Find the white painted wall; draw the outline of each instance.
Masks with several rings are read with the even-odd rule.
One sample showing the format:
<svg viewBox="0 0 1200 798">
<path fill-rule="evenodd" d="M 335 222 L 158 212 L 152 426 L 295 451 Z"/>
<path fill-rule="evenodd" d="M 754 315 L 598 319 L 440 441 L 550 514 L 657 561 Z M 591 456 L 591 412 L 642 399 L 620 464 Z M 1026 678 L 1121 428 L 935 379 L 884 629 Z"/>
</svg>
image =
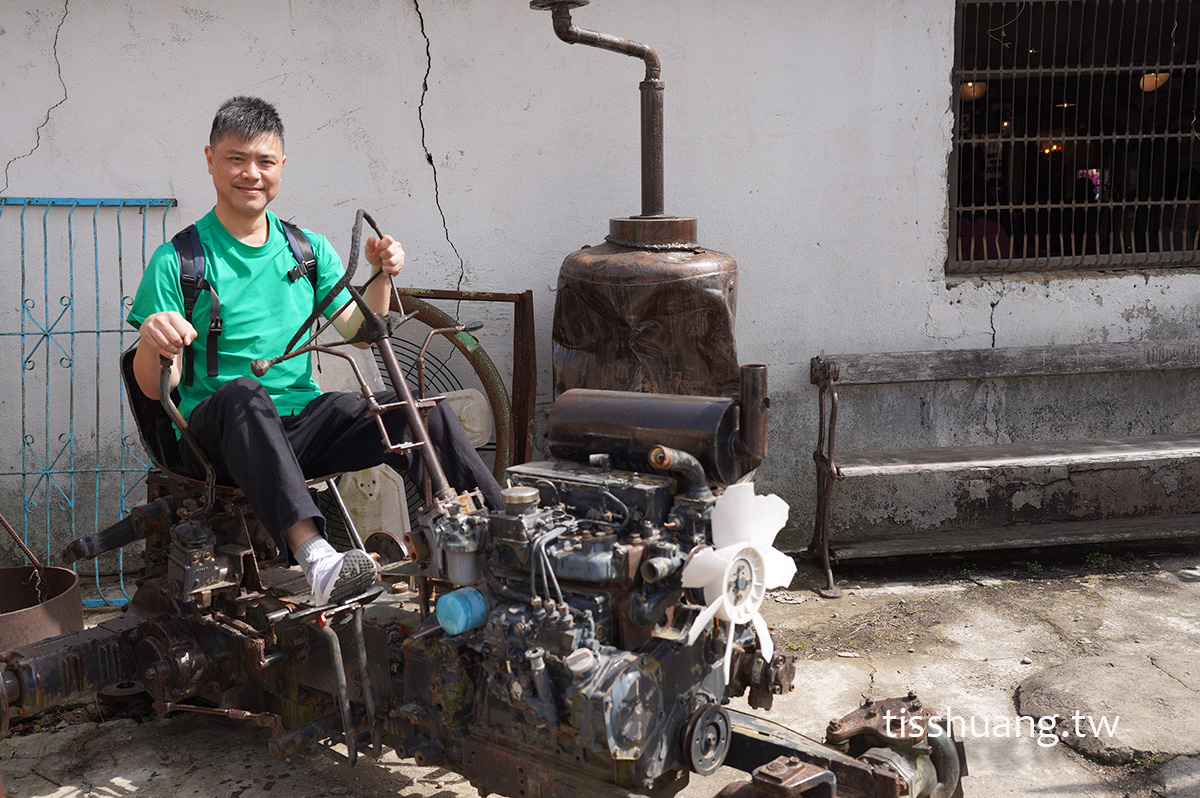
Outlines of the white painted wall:
<svg viewBox="0 0 1200 798">
<path fill-rule="evenodd" d="M 6 0 L 0 8 L 0 165 L 0 194 L 63 196 L 174 196 L 180 201 L 170 231 L 205 213 L 213 201 L 202 152 L 213 110 L 228 95 L 253 92 L 278 103 L 287 127 L 287 168 L 276 211 L 328 234 L 344 253 L 355 207 L 367 207 L 406 244 L 411 285 L 536 292 L 543 401 L 549 381 L 550 321 L 558 264 L 573 249 L 602 241 L 608 218 L 638 212 L 637 90 L 643 67 L 633 59 L 560 42 L 552 34 L 549 14 L 531 11 L 524 0 L 426 0 L 397 2 L 290 0 L 156 2 Z M 666 85 L 667 211 L 699 218 L 702 244 L 732 254 L 742 267 L 737 331 L 742 361 L 769 363 L 773 395 L 772 454 L 759 482 L 790 500 L 797 528 L 809 526 L 816 397 L 807 382 L 808 359 L 821 353 L 1193 336 L 1200 277 L 1192 273 L 946 282 L 945 276 L 953 0 L 655 0 L 598 0 L 575 12 L 576 24 L 648 42 L 661 54 Z"/>
</svg>

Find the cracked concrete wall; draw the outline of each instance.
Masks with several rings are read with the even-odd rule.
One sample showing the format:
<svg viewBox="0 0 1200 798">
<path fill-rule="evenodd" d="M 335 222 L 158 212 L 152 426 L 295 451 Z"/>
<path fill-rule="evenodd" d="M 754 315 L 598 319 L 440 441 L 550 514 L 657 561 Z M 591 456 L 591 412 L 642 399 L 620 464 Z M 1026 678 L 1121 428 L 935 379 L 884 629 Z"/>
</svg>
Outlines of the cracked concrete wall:
<svg viewBox="0 0 1200 798">
<path fill-rule="evenodd" d="M 552 34 L 549 15 L 523 2 L 266 0 L 157 3 L 7 0 L 0 9 L 0 41 L 8 66 L 0 79 L 0 159 L 6 195 L 177 197 L 167 228 L 176 230 L 211 207 L 212 191 L 201 153 L 213 109 L 232 93 L 255 93 L 278 102 L 286 123 L 288 164 L 276 211 L 328 234 L 344 256 L 355 208 L 364 206 L 403 241 L 410 256 L 404 279 L 419 286 L 536 292 L 542 413 L 548 404 L 551 311 L 558 265 L 568 252 L 602 241 L 609 218 L 638 212 L 637 90 L 642 65 L 632 59 L 560 42 Z M 1193 337 L 1200 277 L 1195 273 L 946 281 L 947 192 L 954 1 L 878 2 L 874 0 L 771 0 L 735 4 L 716 0 L 600 0 L 575 12 L 577 24 L 651 43 L 661 54 L 666 92 L 666 204 L 668 213 L 698 216 L 702 244 L 735 256 L 741 267 L 737 332 L 741 361 L 769 364 L 773 397 L 769 461 L 759 472 L 760 487 L 782 494 L 793 507 L 789 544 L 802 544 L 811 522 L 817 397 L 806 379 L 813 354 Z M 842 491 L 838 512 L 849 530 L 884 514 L 935 524 L 951 519 L 970 490 L 936 481 L 895 489 L 896 502 Z M 874 422 L 845 420 L 845 439 L 927 434 L 901 392 L 883 401 Z M 505 364 L 509 343 L 496 323 L 484 343 Z M 968 402 L 961 416 L 942 411 L 940 435 L 952 434 L 975 406 Z M 930 401 L 950 408 L 946 392 Z"/>
</svg>

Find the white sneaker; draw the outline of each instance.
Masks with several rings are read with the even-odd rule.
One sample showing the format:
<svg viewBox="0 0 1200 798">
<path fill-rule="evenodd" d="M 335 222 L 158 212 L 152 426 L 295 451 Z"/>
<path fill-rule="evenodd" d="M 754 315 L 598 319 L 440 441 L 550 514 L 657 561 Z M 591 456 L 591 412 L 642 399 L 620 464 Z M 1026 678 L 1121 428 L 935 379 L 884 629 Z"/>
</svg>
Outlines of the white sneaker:
<svg viewBox="0 0 1200 798">
<path fill-rule="evenodd" d="M 311 588 L 316 606 L 337 602 L 363 592 L 371 586 L 378 578 L 376 562 L 365 552 L 358 549 L 352 549 L 343 553 L 322 557 L 311 563 L 306 575 Z"/>
</svg>

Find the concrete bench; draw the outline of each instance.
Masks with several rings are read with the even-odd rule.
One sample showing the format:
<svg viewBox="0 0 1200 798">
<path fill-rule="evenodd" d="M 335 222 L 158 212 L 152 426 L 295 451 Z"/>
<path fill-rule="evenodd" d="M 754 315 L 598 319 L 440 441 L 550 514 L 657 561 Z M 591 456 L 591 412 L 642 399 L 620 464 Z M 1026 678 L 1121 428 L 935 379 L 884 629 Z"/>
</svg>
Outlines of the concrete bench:
<svg viewBox="0 0 1200 798">
<path fill-rule="evenodd" d="M 823 596 L 841 595 L 833 579 L 831 561 L 906 555 L 1006 549 L 1034 546 L 1190 537 L 1200 533 L 1200 516 L 1192 517 L 1067 522 L 999 527 L 981 530 L 923 533 L 831 546 L 829 535 L 833 486 L 839 480 L 863 476 L 888 476 L 945 472 L 984 472 L 994 469 L 1143 463 L 1153 461 L 1200 458 L 1200 433 L 883 450 L 837 451 L 838 386 L 866 386 L 910 383 L 1095 374 L 1120 374 L 1200 368 L 1200 341 L 1187 340 L 839 355 L 811 358 L 810 381 L 819 388 L 819 435 L 814 457 L 817 479 L 816 519 L 808 554 L 821 559 L 828 580 Z"/>
</svg>

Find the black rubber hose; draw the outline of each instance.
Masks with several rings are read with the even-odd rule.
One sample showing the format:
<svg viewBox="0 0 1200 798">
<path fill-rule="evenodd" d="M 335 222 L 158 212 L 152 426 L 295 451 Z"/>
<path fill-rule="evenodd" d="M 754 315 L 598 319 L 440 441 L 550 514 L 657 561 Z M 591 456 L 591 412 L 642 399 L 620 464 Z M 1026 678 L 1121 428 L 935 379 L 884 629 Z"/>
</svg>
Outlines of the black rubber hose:
<svg viewBox="0 0 1200 798">
<path fill-rule="evenodd" d="M 648 458 L 650 465 L 657 469 L 667 471 L 678 476 L 684 483 L 687 490 L 686 497 L 694 499 L 712 499 L 712 492 L 708 486 L 707 477 L 703 467 L 699 460 L 689 453 L 661 445 L 653 448 L 650 452 Z"/>
</svg>

